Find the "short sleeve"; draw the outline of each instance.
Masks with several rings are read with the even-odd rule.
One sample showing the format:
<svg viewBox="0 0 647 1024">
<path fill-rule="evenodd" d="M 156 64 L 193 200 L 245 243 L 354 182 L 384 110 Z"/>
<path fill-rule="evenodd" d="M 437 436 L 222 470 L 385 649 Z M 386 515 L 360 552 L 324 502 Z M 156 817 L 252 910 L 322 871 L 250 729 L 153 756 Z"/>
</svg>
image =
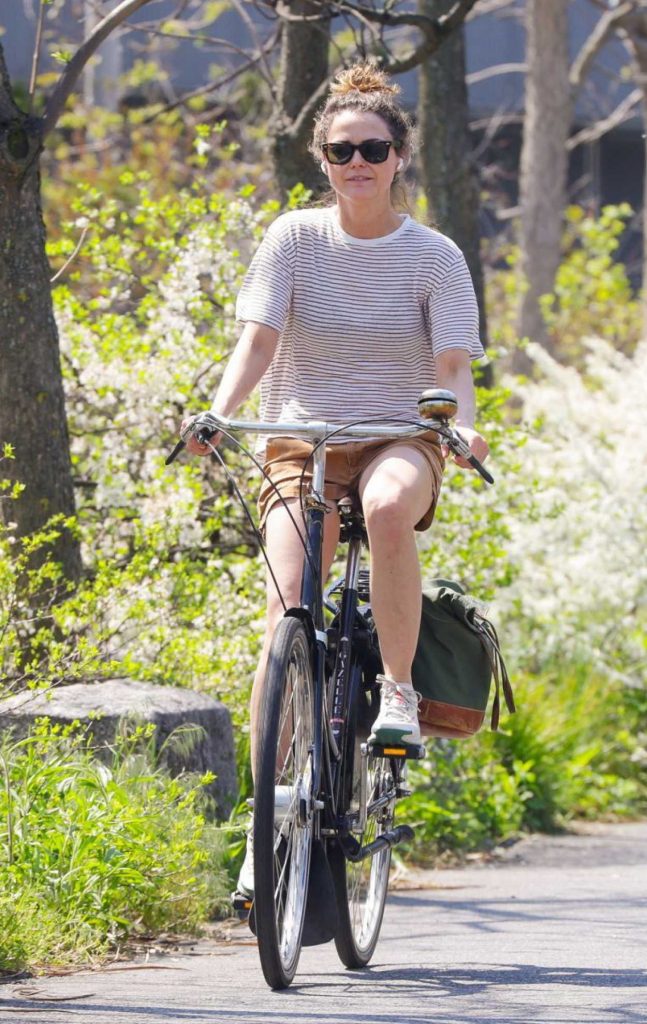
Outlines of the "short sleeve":
<svg viewBox="0 0 647 1024">
<path fill-rule="evenodd" d="M 443 351 L 456 348 L 468 351 L 472 359 L 478 359 L 485 355 L 480 339 L 479 330 L 479 312 L 471 276 L 464 257 L 459 250 L 458 255 L 432 290 L 428 299 L 428 315 L 431 333 L 432 350 L 435 358 Z"/>
<path fill-rule="evenodd" d="M 241 322 L 253 321 L 267 325 L 279 331 L 283 328 L 291 301 L 293 288 L 295 245 L 291 240 L 283 218 L 278 218 L 270 227 L 253 258 L 238 296 L 236 307 L 236 319 Z"/>
</svg>

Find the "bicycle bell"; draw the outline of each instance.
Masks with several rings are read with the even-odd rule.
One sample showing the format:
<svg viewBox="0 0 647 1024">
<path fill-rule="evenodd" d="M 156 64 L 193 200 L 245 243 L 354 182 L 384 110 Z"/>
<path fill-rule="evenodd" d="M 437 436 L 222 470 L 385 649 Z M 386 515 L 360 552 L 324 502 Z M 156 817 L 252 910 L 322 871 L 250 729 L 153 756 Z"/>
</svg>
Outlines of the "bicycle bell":
<svg viewBox="0 0 647 1024">
<path fill-rule="evenodd" d="M 434 388 L 423 391 L 418 400 L 418 411 L 420 416 L 425 419 L 450 419 L 456 414 L 458 407 L 456 396 L 452 391 L 440 388 Z"/>
</svg>

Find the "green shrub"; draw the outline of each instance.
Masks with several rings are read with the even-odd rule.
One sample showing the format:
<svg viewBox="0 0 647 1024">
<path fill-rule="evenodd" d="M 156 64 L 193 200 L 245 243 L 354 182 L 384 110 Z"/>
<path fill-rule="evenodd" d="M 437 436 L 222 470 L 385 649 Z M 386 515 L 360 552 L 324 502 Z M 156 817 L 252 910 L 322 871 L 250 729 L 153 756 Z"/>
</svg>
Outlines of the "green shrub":
<svg viewBox="0 0 647 1024">
<path fill-rule="evenodd" d="M 444 852 L 463 853 L 494 845 L 501 838 L 517 832 L 522 826 L 524 802 L 531 796 L 527 781 L 528 770 L 524 763 L 516 762 L 510 771 L 497 761 L 490 737 L 473 743 L 440 740 L 428 743 L 428 760 L 411 769 L 411 781 L 415 788 L 415 792 L 398 806 L 398 817 L 416 828 L 415 841 L 407 852 L 412 859 L 423 864 L 432 862 Z"/>
<path fill-rule="evenodd" d="M 41 721 L 32 737 L 19 741 L 4 740 L 0 752 L 0 768 L 3 778 L 0 805 L 0 969 L 90 960 L 132 937 L 162 930 L 195 931 L 204 919 L 225 905 L 228 886 L 223 861 L 223 839 L 217 827 L 205 820 L 201 785 L 209 778 L 183 777 L 173 779 L 154 765 L 144 729 L 118 741 L 111 764 L 96 761 L 81 734 Z"/>
<path fill-rule="evenodd" d="M 411 773 L 417 790 L 402 806 L 401 818 L 418 826 L 411 856 L 425 862 L 446 851 L 463 852 L 488 847 L 521 831 L 560 831 L 574 817 L 637 816 L 647 809 L 647 762 L 644 697 L 600 676 L 592 676 L 587 668 L 562 666 L 540 678 L 519 676 L 515 681 L 516 715 L 504 714 L 498 734 L 485 729 L 469 741 L 429 741 L 430 759 Z"/>
<path fill-rule="evenodd" d="M 633 212 L 628 203 L 605 206 L 596 217 L 574 204 L 566 209 L 561 262 L 557 271 L 553 291 L 540 299 L 543 314 L 551 334 L 554 353 L 562 361 L 580 366 L 586 353 L 584 341 L 594 336 L 608 342 L 617 350 L 632 353 L 642 336 L 642 308 L 625 267 L 617 258 L 622 235 Z M 492 344 L 510 353 L 519 345 L 518 320 L 520 296 L 526 286 L 521 278 L 519 246 L 513 242 L 498 248 L 491 256 L 497 267 L 489 272 L 486 293 L 489 331 Z"/>
</svg>

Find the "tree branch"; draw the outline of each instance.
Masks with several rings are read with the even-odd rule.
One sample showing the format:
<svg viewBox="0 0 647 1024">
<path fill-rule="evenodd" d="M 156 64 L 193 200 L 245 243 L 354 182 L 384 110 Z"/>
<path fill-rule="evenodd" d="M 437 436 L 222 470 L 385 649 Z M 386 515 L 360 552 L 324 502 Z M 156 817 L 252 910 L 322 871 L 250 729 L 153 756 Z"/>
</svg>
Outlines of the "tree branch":
<svg viewBox="0 0 647 1024">
<path fill-rule="evenodd" d="M 66 102 L 89 59 L 114 29 L 151 0 L 122 0 L 122 2 L 99 23 L 75 53 L 62 74 L 48 101 L 43 122 L 43 138 L 47 135 L 55 125 L 63 110 Z"/>
<path fill-rule="evenodd" d="M 609 9 L 602 15 L 589 36 L 582 46 L 572 65 L 570 73 L 570 82 L 573 92 L 577 91 L 583 83 L 593 60 L 623 18 L 634 10 L 634 4 L 631 0 L 627 0 L 619 6 L 613 9 Z"/>
<path fill-rule="evenodd" d="M 342 0 L 331 3 L 324 0 L 312 0 L 318 6 L 328 10 L 328 14 L 349 14 L 366 21 L 393 27 L 404 26 L 417 28 L 427 37 L 446 36 L 464 21 L 478 0 L 456 0 L 453 6 L 445 15 L 435 18 L 409 12 L 396 12 L 392 10 L 381 10 L 358 3 L 353 3 Z M 307 20 L 319 20 L 325 15 L 307 16 L 292 15 L 282 11 L 280 15 L 284 20 L 298 21 Z"/>
<path fill-rule="evenodd" d="M 45 3 L 41 0 L 38 15 L 32 59 L 30 78 L 28 90 L 29 100 L 29 113 L 31 114 L 33 110 L 34 95 L 36 86 L 37 72 L 40 55 L 44 19 Z"/>
<path fill-rule="evenodd" d="M 579 145 L 597 140 L 605 134 L 630 118 L 636 106 L 642 100 L 642 88 L 636 88 L 605 118 L 593 125 L 579 131 L 567 141 L 567 148 L 570 152 Z"/>
<path fill-rule="evenodd" d="M 497 12 L 515 4 L 517 0 L 479 0 L 478 7 L 473 13 L 470 13 L 467 20 L 471 20 L 475 18 Z"/>
<path fill-rule="evenodd" d="M 206 95 L 228 84 L 240 75 L 259 63 L 272 49 L 276 44 L 280 32 L 279 28 L 266 42 L 262 53 L 251 56 L 248 61 L 242 64 L 218 79 L 190 92 L 184 94 L 143 120 L 144 125 L 151 123 L 163 114 L 168 113 L 179 107 L 184 105 L 194 98 Z"/>
<path fill-rule="evenodd" d="M 489 67 L 466 75 L 466 81 L 468 85 L 472 85 L 498 75 L 516 73 L 526 73 L 528 69 L 527 63 L 508 63 Z"/>
</svg>

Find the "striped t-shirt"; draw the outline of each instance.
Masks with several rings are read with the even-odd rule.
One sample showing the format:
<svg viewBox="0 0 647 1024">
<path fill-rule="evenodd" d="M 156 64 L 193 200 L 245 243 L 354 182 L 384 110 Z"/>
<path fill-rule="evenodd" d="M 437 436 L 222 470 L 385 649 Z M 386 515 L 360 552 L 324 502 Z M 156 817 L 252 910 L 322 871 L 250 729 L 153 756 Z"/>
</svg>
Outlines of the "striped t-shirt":
<svg viewBox="0 0 647 1024">
<path fill-rule="evenodd" d="M 452 348 L 464 349 L 474 360 L 484 355 L 479 338 L 478 310 L 471 278 L 464 258 L 458 247 L 446 236 L 405 216 L 399 228 L 390 234 L 372 239 L 360 239 L 345 233 L 339 222 L 336 207 L 293 211 L 278 217 L 268 230 L 251 263 L 237 300 L 236 315 L 239 322 L 253 321 L 268 325 L 281 332 L 273 360 L 261 381 L 261 419 L 270 420 L 351 422 L 363 418 L 416 416 L 419 393 L 436 384 L 435 355 Z"/>
</svg>

